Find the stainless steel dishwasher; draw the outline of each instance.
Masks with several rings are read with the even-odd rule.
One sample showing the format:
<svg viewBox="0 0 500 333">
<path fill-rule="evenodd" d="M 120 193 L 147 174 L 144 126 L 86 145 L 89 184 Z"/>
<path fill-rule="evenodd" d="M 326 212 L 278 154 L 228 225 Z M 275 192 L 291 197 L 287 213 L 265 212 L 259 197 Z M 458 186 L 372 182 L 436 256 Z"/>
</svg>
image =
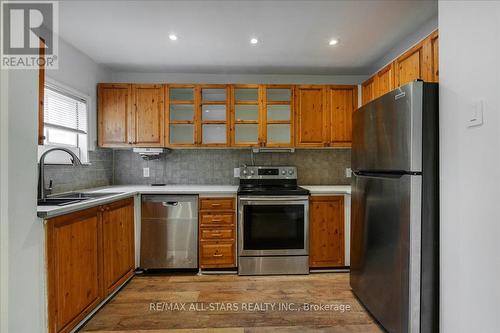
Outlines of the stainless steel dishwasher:
<svg viewBox="0 0 500 333">
<path fill-rule="evenodd" d="M 142 195 L 141 220 L 141 240 L 140 265 L 142 269 L 189 268 L 196 269 L 198 266 L 198 197 L 190 195 Z"/>
</svg>

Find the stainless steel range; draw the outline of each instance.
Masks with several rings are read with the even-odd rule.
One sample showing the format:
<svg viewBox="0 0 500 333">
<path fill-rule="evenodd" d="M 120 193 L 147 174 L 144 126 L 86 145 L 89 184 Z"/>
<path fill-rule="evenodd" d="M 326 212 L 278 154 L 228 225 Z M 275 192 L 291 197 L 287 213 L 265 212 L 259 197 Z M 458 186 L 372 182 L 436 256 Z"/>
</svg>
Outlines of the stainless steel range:
<svg viewBox="0 0 500 333">
<path fill-rule="evenodd" d="M 248 166 L 240 169 L 240 185 L 238 191 L 238 250 L 239 260 L 238 271 L 240 275 L 300 274 L 309 274 L 309 252 L 308 223 L 309 191 L 297 185 L 297 171 L 295 167 L 282 167 Z"/>
</svg>

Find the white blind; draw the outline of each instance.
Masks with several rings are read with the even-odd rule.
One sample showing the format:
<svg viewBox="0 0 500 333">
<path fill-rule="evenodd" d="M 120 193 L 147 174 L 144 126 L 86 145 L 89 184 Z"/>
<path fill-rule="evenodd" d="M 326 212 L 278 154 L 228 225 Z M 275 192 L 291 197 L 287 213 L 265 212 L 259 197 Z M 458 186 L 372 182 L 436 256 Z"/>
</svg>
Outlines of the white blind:
<svg viewBox="0 0 500 333">
<path fill-rule="evenodd" d="M 44 120 L 45 126 L 52 127 L 82 134 L 87 134 L 87 106 L 86 101 L 72 95 L 59 91 L 47 86 L 45 87 L 44 108 Z"/>
</svg>

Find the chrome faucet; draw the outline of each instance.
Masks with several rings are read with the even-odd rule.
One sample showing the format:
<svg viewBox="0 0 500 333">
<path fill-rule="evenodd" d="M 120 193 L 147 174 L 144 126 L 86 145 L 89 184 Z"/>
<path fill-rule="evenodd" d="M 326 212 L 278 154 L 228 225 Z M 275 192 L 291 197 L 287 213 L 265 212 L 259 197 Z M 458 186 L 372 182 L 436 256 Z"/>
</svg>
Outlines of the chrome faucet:
<svg viewBox="0 0 500 333">
<path fill-rule="evenodd" d="M 41 155 L 39 165 L 38 193 L 38 199 L 41 200 L 45 199 L 48 193 L 50 193 L 52 189 L 52 181 L 50 181 L 49 189 L 45 187 L 45 179 L 44 175 L 45 169 L 45 158 L 48 153 L 55 151 L 62 151 L 68 153 L 71 157 L 71 161 L 73 166 L 81 166 L 82 164 L 79 158 L 70 150 L 66 148 L 59 147 L 55 147 L 47 150 Z"/>
</svg>

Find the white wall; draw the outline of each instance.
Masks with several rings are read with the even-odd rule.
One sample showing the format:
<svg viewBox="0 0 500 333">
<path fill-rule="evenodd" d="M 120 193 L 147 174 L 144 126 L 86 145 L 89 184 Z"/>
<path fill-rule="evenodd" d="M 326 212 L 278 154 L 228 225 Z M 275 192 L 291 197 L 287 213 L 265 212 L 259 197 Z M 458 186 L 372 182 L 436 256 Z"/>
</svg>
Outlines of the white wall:
<svg viewBox="0 0 500 333">
<path fill-rule="evenodd" d="M 37 147 L 37 120 L 38 72 L 34 70 L 11 70 L 8 76 L 8 115 L 2 104 L 2 120 L 8 117 L 7 123 L 8 129 L 5 135 L 5 124 L 2 122 L 2 157 L 1 161 L 2 179 L 2 193 L 7 195 L 8 200 L 4 201 L 2 196 L 2 223 L 7 222 L 7 272 L 2 272 L 2 282 L 6 276 L 8 280 L 7 313 L 2 313 L 8 319 L 6 332 L 41 332 L 45 326 L 45 305 L 46 301 L 44 283 L 45 276 L 44 247 L 43 242 L 44 234 L 43 225 L 36 219 Z"/>
<path fill-rule="evenodd" d="M 470 332 L 491 333 L 500 331 L 500 177 L 499 173 L 500 157 L 500 1 L 439 1 L 440 85 L 440 119 L 441 235 L 441 332 L 450 333 Z M 467 129 L 466 122 L 471 103 L 484 100 L 484 126 Z"/>
<path fill-rule="evenodd" d="M 2 270 L 0 277 L 1 307 L 2 312 L 0 327 L 3 332 L 30 333 L 47 331 L 44 226 L 36 216 L 37 155 L 38 87 L 38 70 L 12 70 L 8 72 L 8 79 L 4 78 L 6 72 L 2 70 L 1 100 L 0 165 L 1 198 L 0 209 L 1 224 L 0 244 L 2 252 L 0 258 L 0 266 Z M 60 39 L 59 69 L 47 71 L 47 75 L 56 81 L 90 96 L 92 101 L 89 123 L 95 123 L 96 83 L 110 80 L 110 72 L 70 45 Z M 94 142 L 96 133 L 95 126 L 90 126 L 90 133 Z"/>
<path fill-rule="evenodd" d="M 88 96 L 90 96 L 91 100 L 89 111 L 89 133 L 90 149 L 94 150 L 96 146 L 97 133 L 96 129 L 97 115 L 96 117 L 97 91 L 97 83 L 102 82 L 107 82 L 111 80 L 111 72 L 105 67 L 97 64 L 91 58 L 63 40 L 59 38 L 59 68 L 56 70 L 46 70 L 47 77 L 53 80 Z"/>
<path fill-rule="evenodd" d="M 7 163 L 8 157 L 8 148 L 7 144 L 8 136 L 8 89 L 8 71 L 0 70 L 0 332 L 7 332 L 8 286 L 8 208 L 8 167 Z"/>
<path fill-rule="evenodd" d="M 114 72 L 112 75 L 112 82 L 145 83 L 239 83 L 292 84 L 357 84 L 365 80 L 368 76 L 364 75 L 285 75 L 281 74 L 277 75 L 269 74 L 216 74 L 192 73 L 188 74 L 180 73 L 147 73 L 125 72 Z"/>
</svg>

